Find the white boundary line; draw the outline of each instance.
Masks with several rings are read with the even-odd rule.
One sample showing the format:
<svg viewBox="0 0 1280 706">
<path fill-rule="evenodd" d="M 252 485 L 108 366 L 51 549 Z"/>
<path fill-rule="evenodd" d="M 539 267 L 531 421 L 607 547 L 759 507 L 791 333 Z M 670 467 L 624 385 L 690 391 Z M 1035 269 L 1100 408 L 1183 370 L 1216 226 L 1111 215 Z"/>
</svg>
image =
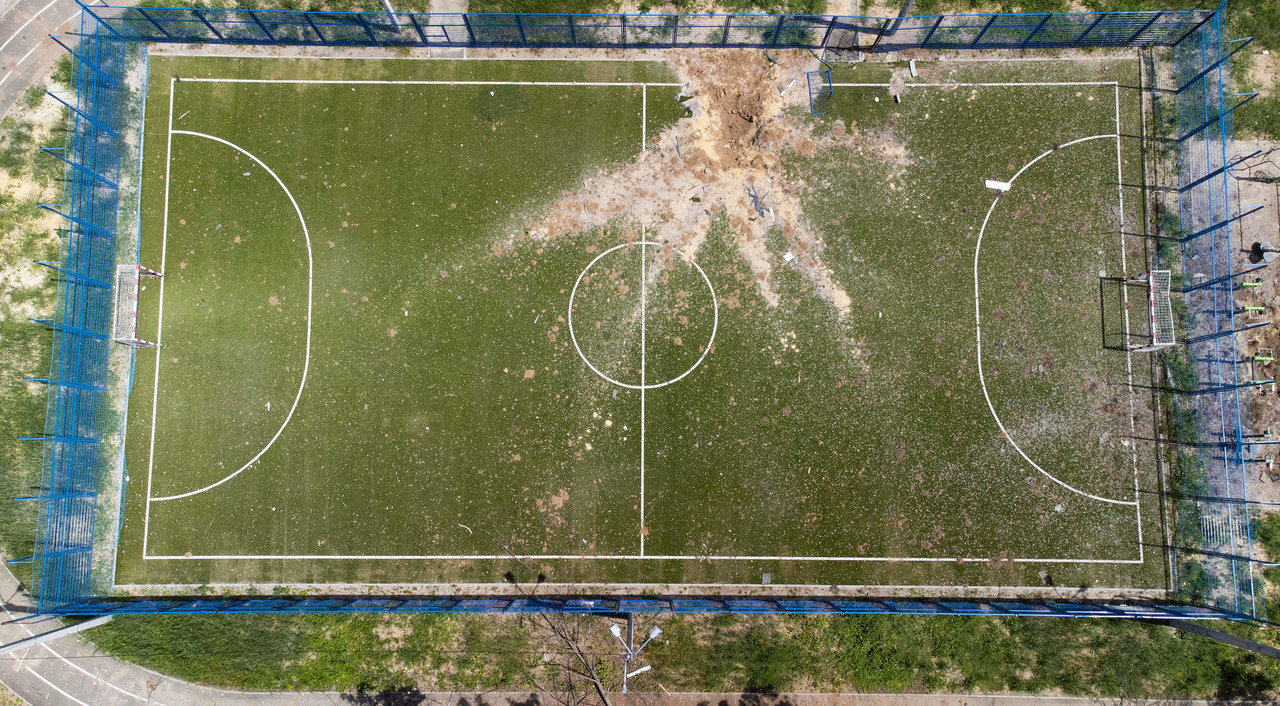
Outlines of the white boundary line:
<svg viewBox="0 0 1280 706">
<path fill-rule="evenodd" d="M 645 499 L 645 462 L 646 428 L 645 408 L 646 398 L 646 353 L 647 279 L 647 256 L 646 229 L 642 223 L 640 284 L 641 300 L 640 322 L 641 326 L 640 397 L 640 496 L 639 500 L 640 520 L 640 555 L 644 557 L 645 531 L 644 527 Z"/>
<path fill-rule="evenodd" d="M 994 407 L 986 384 L 983 370 L 981 328 L 981 304 L 978 269 L 980 259 L 982 240 L 990 218 L 1001 198 L 997 197 L 992 202 L 984 219 L 977 238 L 973 263 L 977 360 L 978 373 L 985 400 L 992 415 L 1005 438 L 1026 462 L 1046 477 L 1068 490 L 1087 498 L 1102 502 L 1120 505 L 1138 505 L 1135 492 L 1135 501 L 1127 501 L 1095 495 L 1079 489 L 1059 479 L 1041 467 L 1024 452 L 1004 426 Z M 1117 134 L 1103 134 L 1080 138 L 1064 143 L 1056 148 L 1046 151 L 1023 166 L 1009 179 L 1009 184 L 1013 183 L 1020 175 L 1037 162 L 1062 148 L 1097 139 L 1117 138 Z"/>
<path fill-rule="evenodd" d="M 499 85 L 556 86 L 564 87 L 587 86 L 643 87 L 648 85 L 668 87 L 681 87 L 681 83 L 637 82 L 594 82 L 572 81 L 492 81 L 470 80 L 369 80 L 347 79 L 269 79 L 201 77 L 177 78 L 181 82 L 232 83 L 253 84 L 301 84 L 376 85 L 474 85 L 478 86 Z"/>
<path fill-rule="evenodd" d="M 302 228 L 308 256 L 308 284 L 307 291 L 306 340 L 304 365 L 298 390 L 292 405 L 283 422 L 265 446 L 240 468 L 217 481 L 198 489 L 179 494 L 151 498 L 151 501 L 158 502 L 185 498 L 205 492 L 226 483 L 250 467 L 273 446 L 290 422 L 301 398 L 308 376 L 311 345 L 313 277 L 314 273 L 312 251 L 309 232 L 299 205 L 289 189 L 275 172 L 259 158 L 236 144 L 218 137 L 199 132 L 170 129 L 170 137 L 174 134 L 186 135 L 208 139 L 230 147 L 250 158 L 268 173 L 286 194 L 294 208 Z M 167 231 L 167 207 L 166 209 L 166 233 Z M 157 359 L 157 372 L 159 366 Z"/>
<path fill-rule="evenodd" d="M 1020 83 L 1014 82 L 926 82 L 906 83 L 905 87 L 1042 87 L 1065 86 L 1093 86 L 1116 85 L 1117 81 L 1092 81 L 1088 82 L 1024 82 Z M 832 83 L 832 87 L 888 87 L 890 83 L 858 83 Z"/>
<path fill-rule="evenodd" d="M 637 555 L 515 554 L 515 558 L 529 560 L 676 560 L 699 561 L 712 560 L 739 561 L 828 562 L 853 563 L 887 562 L 894 563 L 953 563 L 960 562 L 979 563 L 1002 562 L 990 557 L 880 557 L 846 556 L 831 557 L 819 556 L 743 555 Z M 514 556 L 510 554 L 489 555 L 191 555 L 156 555 L 143 557 L 149 560 L 355 560 L 361 561 L 378 560 L 509 560 Z M 1010 562 L 1021 563 L 1104 564 L 1140 564 L 1141 559 L 1014 558 Z"/>
<path fill-rule="evenodd" d="M 1119 86 L 1118 82 L 1114 85 L 1115 105 L 1115 137 L 1117 161 L 1117 189 L 1119 208 L 1119 235 L 1122 273 L 1127 273 L 1127 259 L 1125 233 L 1124 180 L 1123 176 L 1121 140 L 1122 131 L 1120 113 Z M 1139 559 L 1144 557 L 1144 544 L 1142 540 L 1142 526 L 1139 483 L 1139 474 L 1136 443 L 1131 445 L 1134 486 L 1134 502 L 1139 540 Z M 1131 439 L 1136 439 L 1136 395 L 1133 382 L 1133 350 L 1126 349 L 1126 366 L 1128 386 L 1130 394 L 1130 415 Z M 1122 287 L 1126 343 L 1131 333 L 1128 287 Z"/>
<path fill-rule="evenodd" d="M 646 152 L 647 136 L 647 84 L 642 84 L 642 102 L 641 131 L 642 135 L 641 144 L 641 153 Z"/>
<path fill-rule="evenodd" d="M 870 557 L 852 556 L 838 557 L 739 555 L 643 555 L 643 533 L 641 539 L 642 553 L 638 555 L 521 555 L 522 560 L 692 560 L 757 561 L 926 563 L 957 562 L 988 563 L 996 561 L 989 557 Z M 385 560 L 495 560 L 510 559 L 511 555 L 255 555 L 251 554 L 223 555 L 146 555 L 146 531 L 144 522 L 143 560 L 353 560 L 362 561 Z M 532 82 L 474 81 L 385 81 L 187 78 L 183 81 L 248 83 L 456 85 L 642 86 L 682 86 L 677 83 Z M 1096 82 L 963 83 L 919 83 L 906 85 L 922 87 L 970 86 L 990 87 L 1111 85 L 1116 87 L 1117 122 L 1118 118 L 1118 81 Z M 1142 564 L 1141 525 L 1139 521 L 1139 559 L 1047 558 L 1015 558 L 1008 561 L 1018 563 L 1095 564 Z M 1138 506 L 1137 501 L 1123 501 L 1095 496 L 1071 487 L 1040 468 L 1013 444 L 1026 461 L 1051 479 L 1078 494 L 1107 503 Z M 203 136 L 225 143 L 249 156 L 270 172 L 257 158 L 232 143 L 208 135 L 172 130 L 169 131 Z M 1093 139 L 1116 137 L 1119 156 L 1119 133 L 1096 135 L 1065 143 L 1061 147 Z M 1010 179 L 1010 183 L 1031 165 L 1054 151 L 1050 150 L 1027 163 Z M 975 250 L 975 310 L 977 314 L 977 254 Z M 851 84 L 839 83 L 832 86 L 888 86 L 888 84 Z M 981 379 L 980 321 L 978 327 L 978 361 Z M 165 228 L 167 234 L 168 164 L 166 170 L 166 205 Z M 170 108 L 170 125 L 172 120 L 173 83 L 179 79 L 171 79 Z M 988 405 L 998 424 L 1004 429 L 987 395 Z M 998 199 L 992 203 L 983 224 L 983 231 Z M 1137 493 L 1136 448 L 1135 450 L 1135 498 Z M 169 496 L 166 500 L 202 492 L 206 488 L 181 496 Z M 241 471 L 237 472 L 208 488 L 219 485 Z M 308 316 L 308 351 L 310 342 L 310 321 Z M 644 428 L 642 411 L 641 435 L 643 446 Z M 148 476 L 148 495 L 150 495 L 150 466 Z M 981 230 L 977 241 L 979 250 L 982 234 Z M 642 494 L 643 498 L 643 455 L 642 451 Z M 155 418 L 153 409 L 153 444 Z M 988 393 L 983 381 L 984 397 Z M 163 282 L 161 288 L 161 303 L 163 294 Z M 643 526 L 643 499 L 641 512 Z"/>
<path fill-rule="evenodd" d="M 154 451 L 156 432 L 160 367 L 162 356 L 163 309 L 164 305 L 165 279 L 163 275 L 166 267 L 168 218 L 169 206 L 174 101 L 175 97 L 175 78 L 171 77 L 169 88 L 164 200 L 162 222 L 162 252 L 160 266 L 159 298 L 156 335 L 156 356 L 153 383 L 153 393 L 147 473 L 147 482 L 142 545 L 142 554 L 146 557 L 149 532 L 149 518 L 152 495 Z"/>
<path fill-rule="evenodd" d="M 197 52 L 169 51 L 169 45 L 156 44 L 156 49 L 151 52 L 151 57 L 176 58 L 213 58 L 233 60 L 249 59 L 296 60 L 383 61 L 433 61 L 444 62 L 457 61 L 500 62 L 504 61 L 521 62 L 547 62 L 580 63 L 584 62 L 647 63 L 656 64 L 661 63 L 661 59 L 653 58 L 607 57 L 601 56 L 546 57 L 500 57 L 470 56 L 455 57 L 358 55 L 344 56 L 292 54 L 263 54 L 249 53 L 237 54 Z M 330 49 L 334 48 L 315 45 L 317 49 Z M 252 46 L 242 46 L 241 49 L 252 50 Z M 495 47 L 477 47 L 482 50 Z"/>
</svg>

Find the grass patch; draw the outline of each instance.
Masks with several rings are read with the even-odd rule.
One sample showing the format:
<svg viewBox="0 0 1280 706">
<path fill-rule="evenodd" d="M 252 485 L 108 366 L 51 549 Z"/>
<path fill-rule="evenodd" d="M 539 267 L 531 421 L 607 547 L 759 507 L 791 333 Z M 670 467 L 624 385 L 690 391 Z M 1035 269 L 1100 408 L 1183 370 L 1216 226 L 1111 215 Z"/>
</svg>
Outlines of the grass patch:
<svg viewBox="0 0 1280 706">
<path fill-rule="evenodd" d="M 704 692 L 869 691 L 1062 693 L 1087 697 L 1255 699 L 1275 698 L 1280 680 L 1280 663 L 1162 626 L 1133 621 L 917 616 L 778 617 L 774 616 L 662 616 L 664 635 L 647 648 L 644 659 L 654 670 L 633 683 L 635 689 Z M 541 674 L 543 651 L 555 649 L 530 639 L 533 622 L 513 616 L 225 616 L 123 617 L 86 634 L 103 649 L 126 659 L 187 680 L 240 689 L 448 690 L 523 689 Z M 585 638 L 591 650 L 612 654 L 603 621 Z M 1214 625 L 1257 641 L 1269 635 L 1246 625 Z M 616 682 L 614 663 L 601 670 Z"/>
</svg>

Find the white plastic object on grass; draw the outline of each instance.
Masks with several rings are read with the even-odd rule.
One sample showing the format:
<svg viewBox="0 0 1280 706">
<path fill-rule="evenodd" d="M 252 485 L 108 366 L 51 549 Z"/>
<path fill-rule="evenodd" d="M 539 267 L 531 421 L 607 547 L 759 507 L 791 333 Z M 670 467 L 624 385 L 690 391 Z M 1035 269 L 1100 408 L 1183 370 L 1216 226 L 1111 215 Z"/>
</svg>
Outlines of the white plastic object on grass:
<svg viewBox="0 0 1280 706">
<path fill-rule="evenodd" d="M 985 182 L 986 187 L 992 189 L 999 191 L 1006 192 L 1010 191 L 1011 187 L 1011 182 L 1005 182 L 991 179 L 987 179 Z"/>
</svg>

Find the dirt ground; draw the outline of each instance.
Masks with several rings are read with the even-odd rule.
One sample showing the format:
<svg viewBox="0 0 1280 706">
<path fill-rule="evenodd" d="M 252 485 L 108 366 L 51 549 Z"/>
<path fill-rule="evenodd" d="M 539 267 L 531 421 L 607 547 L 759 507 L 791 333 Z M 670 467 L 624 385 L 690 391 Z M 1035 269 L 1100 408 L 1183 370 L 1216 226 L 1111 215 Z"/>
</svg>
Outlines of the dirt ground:
<svg viewBox="0 0 1280 706">
<path fill-rule="evenodd" d="M 1262 154 L 1247 161 L 1233 173 L 1238 187 L 1237 202 L 1232 208 L 1239 212 L 1260 204 L 1264 209 L 1239 221 L 1235 231 L 1241 251 L 1248 249 L 1257 241 L 1280 247 L 1280 183 L 1264 183 L 1261 179 L 1280 176 L 1280 142 L 1239 140 L 1236 146 L 1239 153 L 1246 154 L 1258 149 Z M 1269 430 L 1273 435 L 1280 434 L 1280 394 L 1269 385 L 1247 391 L 1255 434 Z M 1237 305 L 1266 305 L 1272 313 L 1280 299 L 1280 283 L 1269 267 L 1257 276 L 1247 276 L 1248 280 L 1262 282 L 1255 290 L 1245 289 L 1236 295 Z M 1250 470 L 1250 491 L 1256 500 L 1280 502 L 1280 464 L 1269 470 L 1265 464 L 1256 464 Z M 1272 325 L 1244 334 L 1246 355 L 1266 354 L 1269 349 L 1273 358 L 1280 349 L 1280 330 Z M 1254 363 L 1254 379 L 1280 379 L 1280 363 Z M 1248 264 L 1242 252 L 1242 267 Z"/>
<path fill-rule="evenodd" d="M 771 54 L 733 50 L 668 51 L 663 56 L 681 81 L 690 118 L 652 138 L 645 154 L 617 170 L 587 178 L 580 189 L 564 193 L 546 216 L 525 226 L 530 237 L 547 239 L 602 226 L 623 215 L 648 227 L 646 239 L 664 244 L 653 275 L 659 274 L 663 260 L 675 256 L 694 257 L 714 218 L 728 217 L 741 257 L 750 265 L 762 297 L 775 306 L 779 300 L 771 282 L 765 239 L 771 228 L 779 226 L 797 264 L 825 298 L 844 316 L 850 309 L 851 297 L 836 283 L 821 256 L 823 239 L 807 225 L 798 196 L 804 184 L 789 178 L 782 168 L 782 154 L 793 153 L 806 157 L 837 146 L 868 152 L 897 167 L 906 165 L 906 150 L 888 134 L 862 134 L 855 126 L 837 122 L 831 131 L 819 136 L 795 116 L 808 105 L 804 73 L 817 64 L 811 52 L 784 51 Z"/>
</svg>

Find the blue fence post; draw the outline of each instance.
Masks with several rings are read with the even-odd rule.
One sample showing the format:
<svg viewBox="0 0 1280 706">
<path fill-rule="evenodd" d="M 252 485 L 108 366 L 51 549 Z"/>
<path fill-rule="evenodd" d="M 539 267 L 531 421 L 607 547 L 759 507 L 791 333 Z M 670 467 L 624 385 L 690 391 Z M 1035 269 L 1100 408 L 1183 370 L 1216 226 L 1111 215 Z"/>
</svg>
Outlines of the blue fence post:
<svg viewBox="0 0 1280 706">
<path fill-rule="evenodd" d="M 775 27 L 771 44 L 771 47 L 776 47 L 779 42 L 786 17 L 786 15 L 780 15 L 776 26 Z"/>
<path fill-rule="evenodd" d="M 1033 30 L 1030 34 L 1025 37 L 1019 48 L 1026 48 L 1034 38 L 1049 21 L 1054 15 L 1054 13 L 1048 13 L 1045 17 Z"/>
<path fill-rule="evenodd" d="M 95 118 L 69 102 L 61 98 L 55 93 L 46 90 L 46 94 L 65 106 L 91 124 L 117 138 L 121 138 L 119 134 Z"/>
<path fill-rule="evenodd" d="M 513 17 L 521 38 L 521 42 L 523 46 L 528 47 L 528 42 L 527 37 L 525 33 L 520 13 L 515 13 Z"/>
<path fill-rule="evenodd" d="M 272 43 L 276 42 L 275 37 L 259 19 L 253 10 L 244 10 Z"/>
<path fill-rule="evenodd" d="M 91 7 L 85 4 L 80 0 L 76 0 L 77 5 L 81 8 L 81 11 L 93 18 L 98 24 L 106 28 L 118 39 L 124 39 L 124 37 L 114 28 L 104 20 L 96 15 Z"/>
<path fill-rule="evenodd" d="M 1163 16 L 1165 11 L 1162 10 L 1157 12 L 1153 18 L 1132 35 L 1129 38 L 1126 42 L 1127 45 L 1131 45 L 1144 33 L 1152 26 Z"/>
<path fill-rule="evenodd" d="M 478 46 L 478 44 L 475 33 L 469 20 L 468 13 L 462 13 L 461 16 L 469 37 L 471 46 Z"/>
<path fill-rule="evenodd" d="M 172 36 L 149 15 L 143 7 L 136 7 L 137 11 L 162 33 L 166 39 L 172 39 Z"/>
<path fill-rule="evenodd" d="M 309 11 L 302 14 L 307 23 L 320 39 L 321 44 L 329 44 L 328 40 L 319 27 L 314 21 Z"/>
<path fill-rule="evenodd" d="M 572 44 L 577 45 L 576 30 L 573 14 L 566 14 L 570 36 L 570 40 Z"/>
<path fill-rule="evenodd" d="M 726 46 L 730 35 L 731 25 L 733 14 L 728 14 L 725 18 L 721 43 L 722 46 Z"/>
<path fill-rule="evenodd" d="M 76 170 L 102 182 L 111 188 L 118 189 L 117 183 L 94 171 L 74 161 L 67 158 L 53 150 L 42 146 L 40 150 L 56 158 Z"/>
<path fill-rule="evenodd" d="M 681 15 L 678 14 L 669 16 L 674 19 L 672 30 L 672 36 L 670 44 L 672 48 L 676 47 L 677 43 L 680 19 Z"/>
<path fill-rule="evenodd" d="M 205 24 L 206 27 L 217 37 L 220 42 L 226 42 L 225 37 L 211 24 L 200 10 L 192 8 L 192 13 Z"/>
<path fill-rule="evenodd" d="M 47 35 L 54 41 L 75 57 L 79 61 L 81 65 L 87 66 L 97 74 L 103 78 L 113 86 L 119 88 L 120 84 L 113 78 L 100 69 L 95 62 L 86 58 L 63 42 L 60 37 L 53 35 Z"/>
<path fill-rule="evenodd" d="M 825 49 L 825 48 L 834 29 L 837 16 L 831 15 L 829 18 L 826 30 L 820 43 L 819 48 Z"/>
<path fill-rule="evenodd" d="M 374 36 L 370 27 L 364 15 L 362 13 L 356 15 L 369 39 L 371 45 L 375 46 L 378 44 L 377 40 Z"/>
<path fill-rule="evenodd" d="M 892 34 L 888 29 L 893 20 L 889 18 L 885 18 L 872 45 L 868 50 L 870 52 L 877 52 L 878 48 L 886 34 Z M 896 29 L 892 31 L 896 33 Z"/>
<path fill-rule="evenodd" d="M 411 23 L 418 35 L 422 46 L 428 46 L 429 43 L 423 30 L 416 18 L 416 13 L 409 13 L 408 16 Z"/>
<path fill-rule="evenodd" d="M 1074 40 L 1070 46 L 1074 47 L 1079 45 L 1090 32 L 1107 17 L 1107 13 L 1104 12 L 1099 14 L 1098 18 Z"/>
<path fill-rule="evenodd" d="M 999 15 L 994 13 L 970 45 L 970 48 L 975 47 L 995 21 Z"/>
<path fill-rule="evenodd" d="M 921 43 L 920 47 L 927 47 L 930 39 L 942 23 L 945 17 L 940 15 L 934 25 L 930 30 L 923 41 Z"/>
<path fill-rule="evenodd" d="M 626 49 L 627 41 L 627 29 L 626 14 L 620 14 L 621 34 L 621 46 Z"/>
</svg>

